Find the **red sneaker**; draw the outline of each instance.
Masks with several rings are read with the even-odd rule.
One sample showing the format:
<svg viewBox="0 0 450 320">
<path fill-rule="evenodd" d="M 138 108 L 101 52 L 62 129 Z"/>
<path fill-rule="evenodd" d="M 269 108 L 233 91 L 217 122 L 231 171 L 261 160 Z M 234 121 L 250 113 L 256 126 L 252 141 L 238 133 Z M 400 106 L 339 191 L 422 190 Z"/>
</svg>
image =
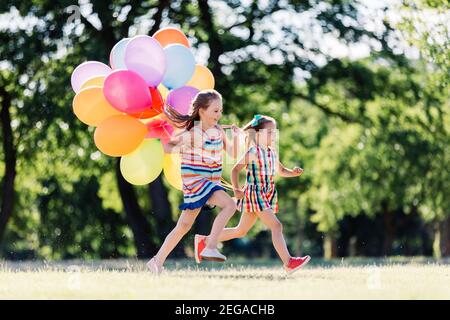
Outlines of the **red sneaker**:
<svg viewBox="0 0 450 320">
<path fill-rule="evenodd" d="M 305 265 L 310 261 L 311 257 L 308 255 L 304 257 L 296 257 L 290 258 L 290 259 L 287 265 L 284 266 L 285 269 L 289 274 L 294 272 L 301 268 L 301 267 Z"/>
<path fill-rule="evenodd" d="M 201 253 L 206 246 L 206 236 L 196 234 L 194 238 L 194 247 L 195 259 L 197 263 L 200 263 L 202 260 Z"/>
</svg>

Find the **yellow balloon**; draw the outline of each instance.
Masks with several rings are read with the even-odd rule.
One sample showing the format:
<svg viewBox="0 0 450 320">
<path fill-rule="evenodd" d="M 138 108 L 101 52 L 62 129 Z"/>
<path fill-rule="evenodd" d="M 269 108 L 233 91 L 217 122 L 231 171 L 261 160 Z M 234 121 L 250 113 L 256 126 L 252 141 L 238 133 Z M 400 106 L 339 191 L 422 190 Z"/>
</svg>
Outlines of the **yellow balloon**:
<svg viewBox="0 0 450 320">
<path fill-rule="evenodd" d="M 164 154 L 163 172 L 169 184 L 179 190 L 182 190 L 181 166 L 181 156 L 177 152 L 173 154 Z"/>
<path fill-rule="evenodd" d="M 212 73 L 207 67 L 201 65 L 197 65 L 196 64 L 194 73 L 192 77 L 185 85 L 194 87 L 200 90 L 210 89 L 214 89 L 215 83 L 214 77 Z"/>
<path fill-rule="evenodd" d="M 94 86 L 83 89 L 77 93 L 73 100 L 73 111 L 79 120 L 88 125 L 97 126 L 106 119 L 114 115 L 118 115 L 122 114 L 122 113 L 110 105 L 103 95 L 103 88 L 99 86 Z"/>
<path fill-rule="evenodd" d="M 149 183 L 156 179 L 162 171 L 164 158 L 163 148 L 161 142 L 157 139 L 145 139 L 137 149 L 131 153 L 122 157 L 120 163 L 120 169 L 125 180 L 134 185 L 144 185 Z"/>
<path fill-rule="evenodd" d="M 81 87 L 81 89 L 83 89 L 92 86 L 99 86 L 103 87 L 103 83 L 104 83 L 105 76 L 96 76 L 91 78 L 89 78 L 86 82 L 85 81 Z"/>
<path fill-rule="evenodd" d="M 164 100 L 165 101 L 169 93 L 169 89 L 164 86 L 163 84 L 159 84 L 157 88 Z"/>
</svg>

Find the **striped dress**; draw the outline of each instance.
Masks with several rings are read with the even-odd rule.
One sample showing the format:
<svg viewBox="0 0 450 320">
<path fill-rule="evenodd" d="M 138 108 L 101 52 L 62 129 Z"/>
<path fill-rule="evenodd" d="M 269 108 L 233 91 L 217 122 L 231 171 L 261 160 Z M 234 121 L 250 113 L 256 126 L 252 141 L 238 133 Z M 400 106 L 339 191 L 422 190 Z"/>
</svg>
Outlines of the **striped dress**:
<svg viewBox="0 0 450 320">
<path fill-rule="evenodd" d="M 252 156 L 246 166 L 246 185 L 244 189 L 244 197 L 238 200 L 237 205 L 239 211 L 244 212 L 258 212 L 271 209 L 276 213 L 278 212 L 278 203 L 277 192 L 274 181 L 275 171 L 277 160 L 276 154 L 272 148 L 268 147 L 253 146 L 248 151 Z"/>
<path fill-rule="evenodd" d="M 191 140 L 190 143 L 186 143 L 181 149 L 181 173 L 183 185 L 182 187 L 184 198 L 183 204 L 178 207 L 182 210 L 189 209 L 195 209 L 204 206 L 213 193 L 218 190 L 226 190 L 221 186 L 222 164 L 222 155 L 223 147 L 222 134 L 220 130 L 217 126 L 204 131 L 200 126 L 194 126 L 191 130 L 193 134 L 190 136 Z"/>
</svg>

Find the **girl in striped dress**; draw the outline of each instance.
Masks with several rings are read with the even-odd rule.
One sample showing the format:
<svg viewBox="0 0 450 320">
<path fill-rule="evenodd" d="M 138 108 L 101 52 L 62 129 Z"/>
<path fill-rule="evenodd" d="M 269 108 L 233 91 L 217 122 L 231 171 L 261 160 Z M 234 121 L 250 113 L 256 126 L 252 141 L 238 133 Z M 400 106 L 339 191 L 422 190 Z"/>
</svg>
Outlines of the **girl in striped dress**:
<svg viewBox="0 0 450 320">
<path fill-rule="evenodd" d="M 183 204 L 179 205 L 182 212 L 174 229 L 169 233 L 159 251 L 147 264 L 151 271 L 158 274 L 163 270 L 163 264 L 169 254 L 191 228 L 202 207 L 207 203 L 222 209 L 214 221 L 210 235 L 202 253 L 202 259 L 216 261 L 225 261 L 226 257 L 217 250 L 218 236 L 236 210 L 236 205 L 232 198 L 226 193 L 221 185 L 222 161 L 222 152 L 224 148 L 233 158 L 232 146 L 227 140 L 224 131 L 218 124 L 222 114 L 222 101 L 221 96 L 216 90 L 205 90 L 199 92 L 193 100 L 190 111 L 188 115 L 182 115 L 167 105 L 165 115 L 171 123 L 179 128 L 185 129 L 164 146 L 166 152 L 181 152 L 181 170 L 183 185 L 182 189 L 184 198 Z M 232 126 L 235 133 L 238 127 Z"/>
<path fill-rule="evenodd" d="M 220 184 L 222 173 L 222 159 L 223 141 L 221 129 L 216 125 L 206 130 L 197 125 L 192 128 L 193 134 L 192 133 L 193 140 L 190 144 L 193 148 L 182 148 L 181 153 L 181 175 L 183 183 L 183 187 L 184 203 L 178 207 L 182 210 L 189 209 L 194 209 L 203 206 L 209 198 L 205 195 L 211 194 L 217 190 L 225 190 Z"/>
<path fill-rule="evenodd" d="M 247 151 L 233 168 L 231 176 L 235 196 L 238 201 L 238 208 L 242 213 L 239 225 L 234 228 L 225 228 L 219 236 L 219 241 L 224 241 L 245 236 L 258 218 L 271 230 L 273 244 L 284 265 L 285 270 L 290 273 L 296 271 L 310 260 L 310 256 L 300 257 L 292 257 L 289 253 L 282 231 L 282 225 L 276 215 L 278 211 L 278 201 L 274 177 L 277 172 L 283 177 L 297 177 L 301 175 L 303 170 L 297 167 L 291 170 L 284 167 L 280 162 L 276 151 L 274 147 L 276 135 L 276 122 L 272 117 L 257 115 L 243 129 L 247 134 Z M 241 190 L 238 180 L 238 173 L 246 167 L 246 186 Z M 198 235 L 195 237 L 203 237 Z"/>
</svg>

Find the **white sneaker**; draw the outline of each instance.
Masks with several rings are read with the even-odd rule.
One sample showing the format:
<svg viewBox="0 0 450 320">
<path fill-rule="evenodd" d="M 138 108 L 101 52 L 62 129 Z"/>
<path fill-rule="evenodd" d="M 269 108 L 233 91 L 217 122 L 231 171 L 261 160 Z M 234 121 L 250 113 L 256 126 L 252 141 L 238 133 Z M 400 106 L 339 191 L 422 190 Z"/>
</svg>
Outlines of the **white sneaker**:
<svg viewBox="0 0 450 320">
<path fill-rule="evenodd" d="M 163 267 L 159 267 L 157 263 L 156 262 L 155 257 L 154 257 L 148 261 L 146 265 L 151 272 L 156 275 L 159 275 L 164 269 Z"/>
<path fill-rule="evenodd" d="M 204 248 L 200 254 L 200 257 L 201 255 L 202 259 L 212 261 L 222 262 L 226 261 L 226 256 L 225 256 L 222 254 L 216 249 L 212 249 Z"/>
</svg>

